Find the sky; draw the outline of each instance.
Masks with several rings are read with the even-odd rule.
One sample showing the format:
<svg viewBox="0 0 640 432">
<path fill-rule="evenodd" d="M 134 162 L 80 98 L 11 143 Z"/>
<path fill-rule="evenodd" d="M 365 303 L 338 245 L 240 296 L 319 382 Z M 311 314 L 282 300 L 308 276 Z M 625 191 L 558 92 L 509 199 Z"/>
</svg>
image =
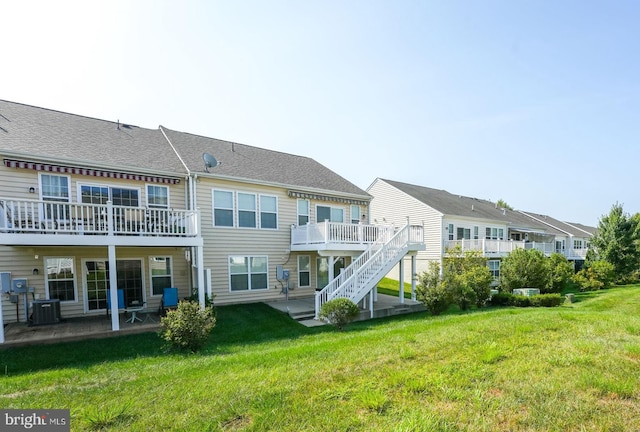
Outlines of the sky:
<svg viewBox="0 0 640 432">
<path fill-rule="evenodd" d="M 163 127 L 313 158 L 365 190 L 377 177 L 446 190 L 456 194 L 496 201 L 501 198 L 514 208 L 593 226 L 618 202 L 630 215 L 640 211 L 640 54 L 640 1 L 471 0 L 465 1 L 354 0 L 102 1 L 0 1 L 2 20 L 0 27 L 0 99 L 150 128 Z"/>
</svg>

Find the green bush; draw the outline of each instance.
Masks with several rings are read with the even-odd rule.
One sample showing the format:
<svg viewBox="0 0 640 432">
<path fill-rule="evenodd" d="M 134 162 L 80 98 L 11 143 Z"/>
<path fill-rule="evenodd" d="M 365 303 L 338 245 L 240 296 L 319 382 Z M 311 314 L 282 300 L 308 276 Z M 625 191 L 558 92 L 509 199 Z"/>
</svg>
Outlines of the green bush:
<svg viewBox="0 0 640 432">
<path fill-rule="evenodd" d="M 558 306 L 563 303 L 565 299 L 558 293 L 550 293 L 546 294 L 540 294 L 529 297 L 531 306 L 536 307 L 554 307 Z"/>
<path fill-rule="evenodd" d="M 513 295 L 511 301 L 511 305 L 515 306 L 516 307 L 529 307 L 531 306 L 531 302 L 530 297 L 522 295 Z"/>
<path fill-rule="evenodd" d="M 360 311 L 357 305 L 349 299 L 345 298 L 336 298 L 323 304 L 320 310 L 319 317 L 333 324 L 341 331 L 343 331 L 344 327 L 352 321 L 359 315 Z"/>
<path fill-rule="evenodd" d="M 427 310 L 433 315 L 438 315 L 446 310 L 451 305 L 451 297 L 449 292 L 443 284 L 440 278 L 440 266 L 438 262 L 434 261 L 430 261 L 428 271 L 423 272 L 419 277 L 419 283 L 416 289 L 417 299 L 422 302 Z"/>
<path fill-rule="evenodd" d="M 536 249 L 515 249 L 506 256 L 503 260 L 500 267 L 501 289 L 510 290 L 521 288 L 537 288 L 543 291 L 550 284 L 551 274 L 544 254 L 540 251 Z"/>
<path fill-rule="evenodd" d="M 589 291 L 602 289 L 611 285 L 615 279 L 615 271 L 613 265 L 605 261 L 600 260 L 591 262 L 588 267 L 584 268 L 574 275 L 573 280 L 580 288 L 581 291 Z"/>
<path fill-rule="evenodd" d="M 550 292 L 555 293 L 559 293 L 568 286 L 575 272 L 574 269 L 574 265 L 567 260 L 561 253 L 554 253 L 548 258 L 547 262 L 550 274 L 550 284 L 542 289 L 541 290 L 542 294 Z"/>
<path fill-rule="evenodd" d="M 180 301 L 177 308 L 172 310 L 167 311 L 166 316 L 161 318 L 161 329 L 159 333 L 161 338 L 166 342 L 167 349 L 181 350 L 195 352 L 202 348 L 207 341 L 211 332 L 215 326 L 216 320 L 212 307 L 208 306 L 201 310 L 199 303 L 191 301 Z"/>
<path fill-rule="evenodd" d="M 513 304 L 513 302 L 512 298 L 514 297 L 513 294 L 504 292 L 499 292 L 501 293 L 494 294 L 491 296 L 490 303 L 492 306 L 508 306 Z"/>
</svg>

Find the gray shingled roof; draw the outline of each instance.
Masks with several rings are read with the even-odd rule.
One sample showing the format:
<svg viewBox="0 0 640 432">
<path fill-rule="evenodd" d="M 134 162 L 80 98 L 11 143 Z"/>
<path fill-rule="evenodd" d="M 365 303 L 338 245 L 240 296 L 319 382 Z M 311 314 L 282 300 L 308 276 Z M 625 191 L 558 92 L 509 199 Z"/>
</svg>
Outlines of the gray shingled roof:
<svg viewBox="0 0 640 432">
<path fill-rule="evenodd" d="M 598 229 L 598 228 L 577 223 L 571 222 L 566 222 L 569 224 L 579 229 L 587 232 L 591 234 L 591 235 L 595 235 Z"/>
<path fill-rule="evenodd" d="M 168 174 L 184 175 L 187 170 L 167 141 L 161 129 L 148 129 L 8 101 L 0 100 L 0 152 L 20 153 L 37 160 L 71 161 L 80 166 L 113 166 L 123 170 L 136 172 L 144 170 Z M 203 153 L 208 152 L 222 161 L 222 165 L 212 170 L 211 177 L 222 176 L 232 179 L 261 182 L 330 193 L 351 196 L 366 200 L 371 198 L 366 192 L 321 164 L 310 158 L 170 130 L 162 127 L 190 171 L 204 172 Z"/>
<path fill-rule="evenodd" d="M 527 211 L 520 211 L 523 213 L 539 220 L 552 226 L 573 236 L 580 237 L 584 237 L 589 234 L 584 232 L 587 227 L 584 229 L 579 229 L 580 227 L 575 224 L 570 224 L 559 220 L 547 215 L 539 214 Z M 592 234 L 596 228 L 591 228 L 591 230 L 586 231 Z"/>
<path fill-rule="evenodd" d="M 281 185 L 294 188 L 302 188 L 326 191 L 327 193 L 348 194 L 366 199 L 370 198 L 369 194 L 321 164 L 310 158 L 201 136 L 171 130 L 160 126 L 183 159 L 190 171 L 199 172 L 206 176 L 204 167 L 203 154 L 208 152 L 223 164 L 209 170 L 212 177 L 228 177 Z"/>
<path fill-rule="evenodd" d="M 160 131 L 142 128 L 136 126 L 86 117 L 38 107 L 0 100 L 0 150 L 27 154 L 39 159 L 72 160 L 91 166 L 100 165 L 117 166 L 124 170 L 136 171 L 140 169 L 173 173 L 185 173 L 184 168 L 175 154 L 169 146 Z"/>
<path fill-rule="evenodd" d="M 401 191 L 445 215 L 489 220 L 508 224 L 515 228 L 526 230 L 534 230 L 559 235 L 564 233 L 537 221 L 519 212 L 500 208 L 497 204 L 488 200 L 453 194 L 446 191 L 384 179 L 380 179 Z"/>
</svg>

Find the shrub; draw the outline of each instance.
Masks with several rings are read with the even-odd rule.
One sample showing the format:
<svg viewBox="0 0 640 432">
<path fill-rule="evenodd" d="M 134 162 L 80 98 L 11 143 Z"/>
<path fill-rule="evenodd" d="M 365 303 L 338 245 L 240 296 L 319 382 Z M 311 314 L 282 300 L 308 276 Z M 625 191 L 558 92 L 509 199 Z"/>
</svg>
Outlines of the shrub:
<svg viewBox="0 0 640 432">
<path fill-rule="evenodd" d="M 573 280 L 580 288 L 581 291 L 587 291 L 598 290 L 610 286 L 615 279 L 614 266 L 608 262 L 600 260 L 591 262 L 589 266 L 584 268 L 574 275 Z"/>
<path fill-rule="evenodd" d="M 490 304 L 494 306 L 506 306 L 511 305 L 513 301 L 512 299 L 514 296 L 510 293 L 503 292 L 495 294 L 492 295 L 490 300 Z"/>
<path fill-rule="evenodd" d="M 540 294 L 529 297 L 531 306 L 536 307 L 554 307 L 558 306 L 564 302 L 564 298 L 558 293 L 550 293 L 546 294 Z"/>
<path fill-rule="evenodd" d="M 440 279 L 440 266 L 438 262 L 434 261 L 430 261 L 428 271 L 423 272 L 419 277 L 419 283 L 417 287 L 417 299 L 423 303 L 427 310 L 433 315 L 438 315 L 446 310 L 451 303 L 450 295 Z"/>
<path fill-rule="evenodd" d="M 320 310 L 319 317 L 333 324 L 341 331 L 343 331 L 344 327 L 352 321 L 359 315 L 360 311 L 357 305 L 349 299 L 345 298 L 336 298 L 323 304 Z"/>
<path fill-rule="evenodd" d="M 212 307 L 206 307 L 202 310 L 197 302 L 187 301 L 180 301 L 177 308 L 172 310 L 167 311 L 166 316 L 161 318 L 161 325 L 160 336 L 166 343 L 166 348 L 195 352 L 202 348 L 207 341 L 211 332 L 215 326 L 216 320 Z"/>
<path fill-rule="evenodd" d="M 574 267 L 561 253 L 554 253 L 548 258 L 547 262 L 550 274 L 550 283 L 548 287 L 541 288 L 541 293 L 551 292 L 558 293 L 565 289 L 571 280 L 574 273 Z"/>
<path fill-rule="evenodd" d="M 511 305 L 518 307 L 529 307 L 531 306 L 531 302 L 530 297 L 521 295 L 512 295 L 511 301 Z"/>
<path fill-rule="evenodd" d="M 550 275 L 545 255 L 540 251 L 536 249 L 516 249 L 507 255 L 503 260 L 500 267 L 501 281 L 501 289 L 505 289 L 509 290 L 521 288 L 537 288 L 542 291 L 549 285 L 550 279 Z"/>
</svg>

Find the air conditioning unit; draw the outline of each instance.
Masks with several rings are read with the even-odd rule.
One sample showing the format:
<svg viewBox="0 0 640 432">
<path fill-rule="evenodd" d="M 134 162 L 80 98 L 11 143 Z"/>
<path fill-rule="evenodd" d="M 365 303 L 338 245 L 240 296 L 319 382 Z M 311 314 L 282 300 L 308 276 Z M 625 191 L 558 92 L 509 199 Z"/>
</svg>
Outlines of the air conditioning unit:
<svg viewBox="0 0 640 432">
<path fill-rule="evenodd" d="M 60 309 L 60 303 L 59 299 L 53 299 L 49 300 L 34 300 L 32 303 L 32 325 L 40 325 L 53 324 L 61 322 Z"/>
</svg>

